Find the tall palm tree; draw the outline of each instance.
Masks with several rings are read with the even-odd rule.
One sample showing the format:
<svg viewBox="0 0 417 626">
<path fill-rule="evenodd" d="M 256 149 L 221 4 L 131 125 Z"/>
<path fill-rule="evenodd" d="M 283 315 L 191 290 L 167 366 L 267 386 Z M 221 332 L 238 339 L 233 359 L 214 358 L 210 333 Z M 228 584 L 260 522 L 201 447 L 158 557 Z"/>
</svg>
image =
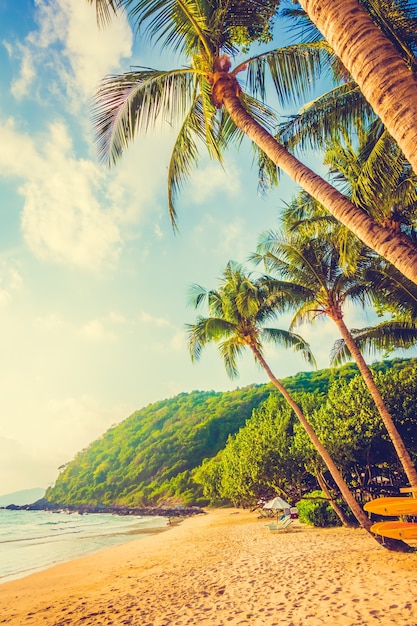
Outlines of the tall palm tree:
<svg viewBox="0 0 417 626">
<path fill-rule="evenodd" d="M 237 30 L 242 27 L 249 28 L 254 19 L 253 6 L 261 8 L 264 3 L 254 0 L 243 3 L 218 0 L 208 3 L 202 0 L 118 0 L 115 5 L 128 8 L 140 33 L 186 55 L 190 65 L 177 70 L 161 71 L 146 69 L 133 70 L 123 75 L 104 78 L 99 90 L 93 115 L 101 157 L 111 163 L 116 161 L 139 131 L 146 131 L 162 118 L 181 125 L 168 170 L 169 205 L 171 217 L 175 221 L 174 197 L 198 157 L 197 139 L 206 144 L 212 157 L 221 160 L 222 149 L 233 139 L 240 140 L 243 132 L 267 156 L 270 162 L 281 169 L 322 204 L 342 223 L 350 229 L 367 245 L 388 260 L 410 279 L 417 283 L 417 248 L 396 233 L 392 233 L 356 207 L 336 189 L 293 156 L 270 133 L 274 118 L 269 110 L 249 94 L 265 96 L 265 67 L 269 66 L 277 91 L 282 94 L 292 89 L 300 94 L 317 74 L 317 64 L 330 53 L 323 46 L 316 49 L 317 63 L 313 65 L 298 46 L 271 51 L 246 60 L 231 69 L 231 57 L 238 51 L 235 44 Z M 236 76 L 249 67 L 248 93 L 244 93 Z M 278 57 L 287 59 L 287 64 L 277 62 Z M 294 73 L 293 84 L 287 85 Z M 297 64 L 299 72 L 292 72 Z"/>
<path fill-rule="evenodd" d="M 329 141 L 325 160 L 344 191 L 362 209 L 368 211 L 378 220 L 415 241 L 417 240 L 417 225 L 415 211 L 417 204 L 417 177 L 413 172 L 396 144 L 377 119 L 363 135 L 355 150 L 348 139 Z M 417 294 L 416 285 L 407 279 L 390 264 L 374 255 L 368 255 L 369 263 L 362 278 L 364 282 L 372 286 L 370 293 L 374 308 L 381 314 L 390 314 L 391 318 L 371 327 L 351 330 L 354 340 L 361 352 L 390 351 L 397 348 L 408 349 L 417 345 Z M 357 238 L 324 210 L 312 197 L 302 191 L 284 209 L 281 216 L 284 231 L 297 234 L 303 238 L 324 237 L 338 249 L 340 267 L 354 273 L 358 259 L 363 253 L 363 246 Z M 332 364 L 339 365 L 352 357 L 342 338 L 336 345 L 332 353 Z"/>
<path fill-rule="evenodd" d="M 357 133 L 356 141 L 352 142 L 347 132 L 342 130 L 339 137 L 328 137 L 324 161 L 328 165 L 331 177 L 343 191 L 359 208 L 368 213 L 379 223 L 413 242 L 417 242 L 417 178 L 401 151 L 379 121 L 375 120 L 367 129 Z M 350 270 L 354 269 L 356 260 L 363 252 L 363 244 L 352 232 L 338 222 L 313 198 L 305 192 L 300 192 L 284 209 L 281 214 L 284 231 L 295 232 L 307 238 L 326 236 L 339 250 L 339 263 Z M 372 264 L 376 272 L 374 278 L 379 283 L 384 279 L 384 295 L 389 293 L 389 276 L 383 276 L 386 269 L 392 276 L 391 286 L 395 294 L 399 295 L 400 282 L 404 283 L 402 296 L 396 298 L 399 304 L 410 290 L 415 292 L 409 281 L 384 260 L 373 255 Z M 369 270 L 368 279 L 373 279 Z"/>
<path fill-rule="evenodd" d="M 352 330 L 352 335 L 357 346 L 363 354 L 384 351 L 389 352 L 395 349 L 408 349 L 417 346 L 417 292 L 416 285 L 406 279 L 391 266 L 380 259 L 372 263 L 365 271 L 364 280 L 373 285 L 373 291 L 372 296 L 376 310 L 385 314 L 390 312 L 391 318 L 370 327 Z M 332 354 L 332 360 L 335 365 L 341 364 L 352 357 L 343 339 L 335 343 Z"/>
<path fill-rule="evenodd" d="M 339 252 L 335 246 L 324 238 L 307 240 L 294 236 L 281 236 L 275 233 L 269 232 L 262 236 L 257 254 L 252 256 L 255 261 L 263 260 L 274 276 L 278 276 L 283 280 L 275 284 L 275 288 L 280 288 L 288 294 L 287 306 L 295 311 L 290 328 L 307 321 L 312 321 L 321 316 L 326 316 L 334 321 L 350 354 L 355 361 L 378 410 L 411 486 L 417 489 L 417 473 L 411 458 L 387 408 L 370 370 L 351 333 L 344 320 L 343 306 L 348 302 L 364 304 L 370 302 L 373 289 L 373 284 L 364 279 L 363 270 L 369 262 L 365 255 L 357 263 L 355 272 L 348 273 L 342 270 L 339 260 Z"/>
<path fill-rule="evenodd" d="M 370 14 L 359 0 L 299 0 L 300 4 L 334 50 L 358 85 L 361 91 L 389 132 L 397 142 L 417 174 L 417 78 L 415 74 L 415 60 L 411 68 L 396 45 L 372 19 Z M 417 23 L 414 18 L 414 31 Z"/>
<path fill-rule="evenodd" d="M 300 141 L 309 145 L 323 147 L 323 141 L 339 135 L 339 129 L 346 129 L 355 135 L 360 127 L 376 119 L 376 115 L 351 76 L 340 62 L 340 66 L 334 61 L 332 67 L 332 73 L 340 78 L 334 88 L 303 107 L 296 115 L 292 115 L 282 126 L 280 137 L 291 146 Z M 407 66 L 416 69 L 417 35 L 417 5 L 407 0 L 361 0 L 361 4 L 366 10 L 375 24 L 397 49 Z M 329 45 L 304 11 L 292 3 L 287 7 L 288 0 L 282 3 L 280 13 L 290 24 L 291 32 L 295 33 L 300 43 L 318 42 L 322 45 Z"/>
<path fill-rule="evenodd" d="M 207 301 L 209 317 L 199 316 L 195 324 L 188 325 L 189 349 L 193 360 L 198 360 L 204 347 L 211 342 L 217 343 L 228 374 L 234 378 L 237 374 L 237 357 L 241 355 L 246 348 L 250 349 L 256 361 L 265 371 L 271 382 L 282 395 L 292 409 L 329 470 L 343 497 L 361 526 L 369 531 L 370 521 L 351 493 L 340 472 L 298 405 L 282 383 L 276 378 L 265 359 L 263 352 L 263 341 L 270 341 L 284 347 L 291 347 L 303 353 L 310 363 L 314 361 L 309 348 L 300 336 L 288 331 L 266 326 L 267 322 L 274 321 L 277 315 L 277 307 L 282 299 L 282 293 L 271 287 L 271 283 L 263 278 L 255 279 L 245 272 L 242 266 L 229 262 L 223 274 L 222 280 L 217 290 L 207 290 L 197 285 L 192 286 L 190 301 L 196 308 Z"/>
</svg>

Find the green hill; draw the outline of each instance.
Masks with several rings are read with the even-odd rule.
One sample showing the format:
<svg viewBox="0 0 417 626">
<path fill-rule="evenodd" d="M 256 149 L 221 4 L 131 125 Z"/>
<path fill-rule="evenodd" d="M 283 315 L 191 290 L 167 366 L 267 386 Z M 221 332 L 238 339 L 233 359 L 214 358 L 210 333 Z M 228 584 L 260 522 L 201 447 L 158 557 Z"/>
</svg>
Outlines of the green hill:
<svg viewBox="0 0 417 626">
<path fill-rule="evenodd" d="M 128 506 L 142 506 L 168 503 L 199 504 L 199 489 L 191 478 L 191 471 L 200 465 L 203 459 L 213 457 L 225 446 L 228 436 L 237 432 L 251 416 L 252 410 L 260 405 L 269 395 L 272 389 L 270 384 L 252 386 L 228 392 L 200 391 L 179 394 L 173 398 L 154 403 L 136 412 L 117 426 L 112 427 L 102 436 L 76 455 L 73 461 L 64 466 L 53 487 L 49 488 L 45 497 L 51 502 L 76 505 L 81 504 L 98 504 Z M 325 394 L 330 383 L 339 378 L 351 379 L 357 372 L 356 366 L 350 364 L 334 370 L 327 369 L 307 373 L 303 372 L 282 380 L 289 391 L 305 391 Z M 414 360 L 395 360 L 378 363 L 373 366 L 376 370 L 385 371 L 391 368 L 400 368 Z"/>
</svg>

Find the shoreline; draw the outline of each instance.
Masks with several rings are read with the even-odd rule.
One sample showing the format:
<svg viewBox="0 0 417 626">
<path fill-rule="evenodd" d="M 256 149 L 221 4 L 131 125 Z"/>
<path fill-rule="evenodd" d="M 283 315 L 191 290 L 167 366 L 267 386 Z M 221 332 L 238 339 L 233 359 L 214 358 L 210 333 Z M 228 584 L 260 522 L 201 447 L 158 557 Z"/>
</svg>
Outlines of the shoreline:
<svg viewBox="0 0 417 626">
<path fill-rule="evenodd" d="M 114 625 L 129 624 L 137 626 L 183 626 L 191 624 L 213 626 L 239 625 L 262 626 L 362 626 L 373 623 L 382 625 L 413 626 L 417 623 L 417 599 L 415 595 L 417 580 L 417 555 L 387 552 L 364 531 L 340 528 L 317 529 L 294 522 L 287 532 L 270 532 L 256 513 L 234 509 L 213 509 L 205 514 L 186 518 L 177 525 L 167 526 L 167 531 L 99 551 L 14 581 L 6 582 L 0 586 L 0 624 L 46 626 Z"/>
<path fill-rule="evenodd" d="M 47 569 L 56 565 L 94 554 L 104 549 L 132 541 L 165 529 L 169 522 L 168 518 L 158 516 L 152 517 L 120 516 L 112 514 L 79 515 L 75 513 L 42 511 L 15 510 L 9 511 L 0 510 L 0 585 Z"/>
</svg>

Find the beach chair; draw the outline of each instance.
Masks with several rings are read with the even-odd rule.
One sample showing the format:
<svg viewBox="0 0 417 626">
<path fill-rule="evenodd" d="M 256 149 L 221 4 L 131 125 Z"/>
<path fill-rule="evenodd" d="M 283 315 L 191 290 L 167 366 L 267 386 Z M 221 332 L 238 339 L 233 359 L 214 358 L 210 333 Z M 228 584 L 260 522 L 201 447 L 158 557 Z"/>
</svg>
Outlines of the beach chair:
<svg viewBox="0 0 417 626">
<path fill-rule="evenodd" d="M 285 516 L 279 520 L 275 523 L 272 523 L 266 524 L 269 530 L 273 531 L 280 530 L 285 530 L 292 524 L 294 520 L 289 516 Z"/>
</svg>

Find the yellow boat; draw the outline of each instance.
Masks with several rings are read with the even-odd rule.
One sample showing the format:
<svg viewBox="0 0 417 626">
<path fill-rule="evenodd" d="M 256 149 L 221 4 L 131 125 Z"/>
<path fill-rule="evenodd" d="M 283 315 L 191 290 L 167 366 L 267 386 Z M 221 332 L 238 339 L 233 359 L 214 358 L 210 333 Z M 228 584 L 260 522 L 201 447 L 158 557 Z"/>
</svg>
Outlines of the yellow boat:
<svg viewBox="0 0 417 626">
<path fill-rule="evenodd" d="M 373 533 L 384 537 L 403 540 L 417 539 L 417 523 L 396 521 L 390 521 L 386 522 L 378 522 L 372 525 L 370 529 Z"/>
<path fill-rule="evenodd" d="M 364 510 L 368 512 L 380 515 L 391 516 L 417 515 L 417 498 L 405 497 L 383 497 L 371 501 L 365 504 Z"/>
</svg>

